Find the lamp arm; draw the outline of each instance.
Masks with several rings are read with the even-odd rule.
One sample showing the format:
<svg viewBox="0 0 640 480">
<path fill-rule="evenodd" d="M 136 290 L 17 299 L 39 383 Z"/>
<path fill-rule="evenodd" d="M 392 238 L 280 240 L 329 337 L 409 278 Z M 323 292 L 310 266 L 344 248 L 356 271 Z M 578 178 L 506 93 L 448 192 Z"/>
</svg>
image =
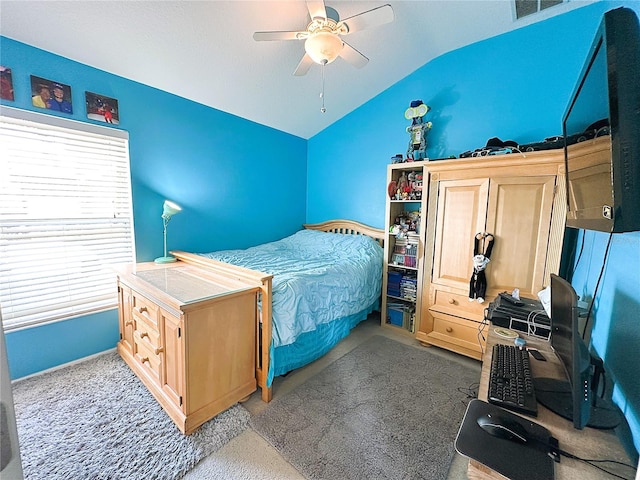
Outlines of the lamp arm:
<svg viewBox="0 0 640 480">
<path fill-rule="evenodd" d="M 164 257 L 167 257 L 167 234 L 166 236 L 167 230 L 167 226 L 169 222 L 171 217 L 169 216 L 164 215 L 162 216 L 163 222 L 163 231 L 164 251 Z"/>
<path fill-rule="evenodd" d="M 161 216 L 163 223 L 163 248 L 164 256 L 156 258 L 154 262 L 162 264 L 175 262 L 177 258 L 168 256 L 167 241 L 167 226 L 172 216 L 182 210 L 180 207 L 172 202 L 165 200 L 163 207 L 163 212 Z"/>
</svg>

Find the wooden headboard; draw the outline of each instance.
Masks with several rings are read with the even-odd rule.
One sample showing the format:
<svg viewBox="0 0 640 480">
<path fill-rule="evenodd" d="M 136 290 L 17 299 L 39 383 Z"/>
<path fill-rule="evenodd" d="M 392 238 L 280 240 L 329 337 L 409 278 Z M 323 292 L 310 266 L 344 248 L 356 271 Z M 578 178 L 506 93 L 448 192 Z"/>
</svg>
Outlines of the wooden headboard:
<svg viewBox="0 0 640 480">
<path fill-rule="evenodd" d="M 356 234 L 365 235 L 374 238 L 382 247 L 384 246 L 385 232 L 383 229 L 377 229 L 355 221 L 338 219 L 314 224 L 305 224 L 302 226 L 306 229 L 310 229 L 333 233 L 352 234 Z"/>
</svg>

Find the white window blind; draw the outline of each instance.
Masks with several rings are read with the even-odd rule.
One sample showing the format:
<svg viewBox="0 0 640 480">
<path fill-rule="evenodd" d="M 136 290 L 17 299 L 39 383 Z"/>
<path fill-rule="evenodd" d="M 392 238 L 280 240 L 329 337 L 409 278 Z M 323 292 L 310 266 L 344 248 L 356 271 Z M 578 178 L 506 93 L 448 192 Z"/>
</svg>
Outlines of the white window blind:
<svg viewBox="0 0 640 480">
<path fill-rule="evenodd" d="M 5 330 L 21 328 L 117 307 L 117 289 L 112 265 L 134 261 L 133 228 L 128 141 L 126 132 L 65 119 L 3 107 L 0 111 L 0 307 Z"/>
</svg>

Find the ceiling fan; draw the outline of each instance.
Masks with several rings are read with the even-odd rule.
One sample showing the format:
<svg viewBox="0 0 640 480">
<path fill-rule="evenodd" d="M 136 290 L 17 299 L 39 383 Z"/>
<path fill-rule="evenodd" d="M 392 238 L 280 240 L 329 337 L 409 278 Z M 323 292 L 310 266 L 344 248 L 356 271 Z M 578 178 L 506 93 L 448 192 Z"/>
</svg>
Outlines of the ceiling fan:
<svg viewBox="0 0 640 480">
<path fill-rule="evenodd" d="M 253 36 L 255 41 L 300 40 L 305 40 L 305 54 L 295 70 L 294 75 L 299 76 L 305 75 L 314 63 L 325 65 L 332 62 L 339 56 L 356 67 L 361 68 L 367 64 L 368 58 L 344 41 L 341 37 L 367 28 L 392 22 L 395 18 L 391 5 L 387 4 L 352 16 L 341 20 L 337 11 L 330 7 L 326 7 L 323 0 L 309 0 L 306 2 L 311 20 L 304 31 L 277 31 L 255 32 Z"/>
</svg>

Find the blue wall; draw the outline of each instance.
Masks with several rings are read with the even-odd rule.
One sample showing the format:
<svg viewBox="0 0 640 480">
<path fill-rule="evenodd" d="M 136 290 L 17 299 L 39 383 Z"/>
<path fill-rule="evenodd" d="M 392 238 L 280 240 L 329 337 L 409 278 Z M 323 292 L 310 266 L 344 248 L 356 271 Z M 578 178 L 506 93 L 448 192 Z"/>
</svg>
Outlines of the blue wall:
<svg viewBox="0 0 640 480">
<path fill-rule="evenodd" d="M 73 115 L 58 115 L 84 122 L 106 124 L 87 120 L 84 95 L 88 91 L 114 98 L 119 101 L 120 123 L 116 128 L 129 131 L 136 256 L 138 261 L 148 261 L 162 255 L 163 249 L 161 212 L 164 198 L 172 199 L 184 209 L 172 219 L 168 231 L 168 248 L 199 252 L 228 248 L 241 248 L 284 237 L 300 229 L 305 220 L 305 187 L 307 144 L 305 140 L 96 69 L 0 36 L 0 57 L 4 66 L 12 69 L 15 94 L 15 102 L 1 101 L 4 105 L 56 115 L 51 112 L 33 107 L 30 96 L 30 74 L 72 86 Z M 6 338 L 11 376 L 17 378 L 114 347 L 118 339 L 117 310 L 9 333 Z"/>
<path fill-rule="evenodd" d="M 580 231 L 578 242 L 578 252 L 582 250 L 582 256 L 576 255 L 572 283 L 577 293 L 586 301 L 593 305 L 589 323 L 592 347 L 605 362 L 606 371 L 614 380 L 613 399 L 623 412 L 634 434 L 636 450 L 640 451 L 640 380 L 638 354 L 640 350 L 640 299 L 638 295 L 640 284 L 640 232 L 612 235 L 608 254 L 606 246 L 610 235 L 600 232 Z"/>
<path fill-rule="evenodd" d="M 489 138 L 495 137 L 523 144 L 562 134 L 561 119 L 604 12 L 621 5 L 631 7 L 640 17 L 640 2 L 599 2 L 524 28 L 456 50 L 433 60 L 309 140 L 307 204 L 307 221 L 315 222 L 333 218 L 353 218 L 378 227 L 384 227 L 386 168 L 393 154 L 406 152 L 409 137 L 405 130 L 409 123 L 403 116 L 412 99 L 421 99 L 433 108 L 424 118 L 434 123 L 428 137 L 428 156 L 433 159 L 446 157 L 484 146 Z M 640 349 L 640 234 L 615 235 L 596 300 L 594 311 L 593 347 L 604 360 L 608 373 L 615 382 L 614 398 L 623 410 L 632 430 L 635 449 L 640 451 L 640 383 L 637 370 L 637 353 Z M 587 231 L 584 254 L 575 272 L 573 283 L 576 290 L 587 301 L 592 300 L 608 236 Z"/>
</svg>

